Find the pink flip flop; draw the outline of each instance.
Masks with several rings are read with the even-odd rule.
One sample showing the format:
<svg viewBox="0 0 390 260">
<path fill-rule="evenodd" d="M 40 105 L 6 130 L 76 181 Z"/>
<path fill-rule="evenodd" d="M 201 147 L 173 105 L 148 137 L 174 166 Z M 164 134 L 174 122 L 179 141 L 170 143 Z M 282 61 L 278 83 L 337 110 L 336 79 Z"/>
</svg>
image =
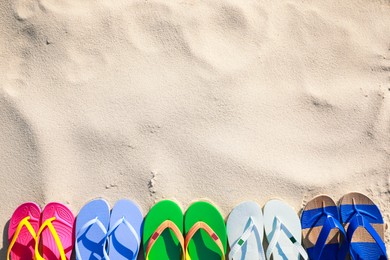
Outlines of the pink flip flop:
<svg viewBox="0 0 390 260">
<path fill-rule="evenodd" d="M 7 259 L 18 260 L 29 260 L 33 259 L 34 255 L 34 250 L 36 238 L 36 235 L 39 229 L 40 221 L 41 210 L 39 206 L 35 203 L 31 202 L 27 202 L 19 206 L 14 212 L 11 218 L 8 231 L 8 235 L 9 245 L 7 253 Z"/>
<path fill-rule="evenodd" d="M 38 232 L 37 238 L 41 237 L 41 247 L 43 256 L 40 255 L 38 244 L 35 248 L 35 256 L 37 260 L 47 259 L 54 260 L 65 260 L 70 259 L 74 243 L 74 216 L 67 206 L 53 202 L 46 205 L 41 214 L 41 226 Z"/>
</svg>

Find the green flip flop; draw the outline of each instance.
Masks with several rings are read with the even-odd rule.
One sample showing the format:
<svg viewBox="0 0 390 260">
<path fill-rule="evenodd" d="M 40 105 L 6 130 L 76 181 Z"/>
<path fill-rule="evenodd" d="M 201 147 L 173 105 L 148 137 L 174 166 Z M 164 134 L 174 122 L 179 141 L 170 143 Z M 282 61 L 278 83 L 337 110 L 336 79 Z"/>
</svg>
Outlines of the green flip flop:
<svg viewBox="0 0 390 260">
<path fill-rule="evenodd" d="M 186 260 L 194 260 L 205 259 L 212 260 L 214 259 L 218 260 L 225 259 L 226 250 L 227 248 L 227 236 L 225 222 L 219 211 L 211 204 L 207 202 L 200 201 L 192 204 L 186 212 L 185 216 L 184 225 L 186 237 L 185 238 L 185 242 Z"/>
<path fill-rule="evenodd" d="M 143 233 L 143 243 L 145 258 L 147 260 L 184 260 L 184 241 L 183 234 L 183 214 L 181 209 L 175 202 L 168 200 L 163 200 L 154 205 L 150 210 L 145 219 Z"/>
</svg>

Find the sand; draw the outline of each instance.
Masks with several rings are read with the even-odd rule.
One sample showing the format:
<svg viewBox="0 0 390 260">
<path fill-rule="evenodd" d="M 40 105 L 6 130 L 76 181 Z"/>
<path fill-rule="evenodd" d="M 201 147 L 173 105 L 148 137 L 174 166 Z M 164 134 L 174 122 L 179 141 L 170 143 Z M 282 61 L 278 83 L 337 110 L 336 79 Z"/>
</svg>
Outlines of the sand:
<svg viewBox="0 0 390 260">
<path fill-rule="evenodd" d="M 181 0 L 168 1 L 54 0 L 0 0 L 0 191 L 0 230 L 3 240 L 0 258 L 4 258 L 7 245 L 6 238 L 7 221 L 20 203 L 31 200 L 43 205 L 51 200 L 66 203 L 76 213 L 90 199 L 104 196 L 112 205 L 119 198 L 129 198 L 139 202 L 145 213 L 156 201 L 166 198 L 177 200 L 184 209 L 194 200 L 206 199 L 215 203 L 226 217 L 234 206 L 243 200 L 255 200 L 262 206 L 270 198 L 280 198 L 293 206 L 298 213 L 304 204 L 314 196 L 323 193 L 337 200 L 345 193 L 357 191 L 367 194 L 380 206 L 386 221 L 390 220 L 390 3 L 386 0 L 358 1 L 299 1 L 217 0 L 203 1 Z"/>
</svg>

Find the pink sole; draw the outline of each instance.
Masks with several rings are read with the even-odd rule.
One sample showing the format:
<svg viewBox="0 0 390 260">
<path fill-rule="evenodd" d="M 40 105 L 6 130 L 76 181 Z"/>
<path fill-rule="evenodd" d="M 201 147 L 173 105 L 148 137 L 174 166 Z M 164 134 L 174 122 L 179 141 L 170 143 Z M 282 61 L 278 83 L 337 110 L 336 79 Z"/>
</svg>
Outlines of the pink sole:
<svg viewBox="0 0 390 260">
<path fill-rule="evenodd" d="M 58 203 L 53 202 L 46 205 L 46 206 L 42 212 L 41 219 L 41 223 L 50 218 L 55 217 L 57 218 L 52 223 L 56 230 L 64 248 L 67 259 L 71 259 L 70 258 L 74 244 L 74 221 L 75 219 L 73 213 L 65 205 Z M 42 239 L 42 249 L 43 257 L 48 260 L 60 260 L 60 254 L 52 235 L 47 227 L 42 233 L 41 237 Z"/>
<path fill-rule="evenodd" d="M 37 233 L 40 225 L 40 220 L 41 210 L 38 204 L 32 202 L 28 202 L 21 205 L 16 209 L 11 218 L 9 227 L 8 232 L 8 239 L 10 243 L 12 239 L 17 227 L 22 219 L 30 215 L 30 223 Z M 10 254 L 12 260 L 29 260 L 33 259 L 34 251 L 35 241 L 26 227 L 23 227 Z"/>
</svg>

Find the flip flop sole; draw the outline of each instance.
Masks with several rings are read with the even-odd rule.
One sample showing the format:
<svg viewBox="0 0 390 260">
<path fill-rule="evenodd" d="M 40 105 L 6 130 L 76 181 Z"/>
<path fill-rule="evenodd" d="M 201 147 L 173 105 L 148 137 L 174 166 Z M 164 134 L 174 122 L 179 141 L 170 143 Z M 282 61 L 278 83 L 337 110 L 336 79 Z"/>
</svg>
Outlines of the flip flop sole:
<svg viewBox="0 0 390 260">
<path fill-rule="evenodd" d="M 200 201 L 194 203 L 190 205 L 185 214 L 185 234 L 189 231 L 193 225 L 199 221 L 205 222 L 218 236 L 222 243 L 224 249 L 224 253 L 226 253 L 227 245 L 227 240 L 226 227 L 222 216 L 215 206 L 207 202 Z M 191 260 L 206 259 L 210 260 L 215 259 L 221 260 L 221 253 L 219 248 L 216 244 L 214 240 L 203 230 L 199 230 L 193 237 L 188 246 L 188 250 Z"/>
<path fill-rule="evenodd" d="M 76 237 L 75 243 L 79 243 L 78 244 L 79 253 L 82 259 L 91 259 L 92 256 L 97 258 L 97 260 L 99 256 L 102 260 L 104 256 L 103 251 L 103 247 L 105 240 L 106 235 L 102 231 L 97 225 L 92 225 L 86 232 L 84 235 L 80 234 L 80 237 Z M 107 201 L 103 199 L 96 199 L 89 202 L 83 206 L 78 215 L 76 219 L 76 236 L 78 235 L 82 227 L 88 222 L 94 219 L 98 219 L 103 225 L 108 232 L 110 217 L 110 207 Z"/>
<path fill-rule="evenodd" d="M 378 234 L 384 242 L 385 225 L 383 218 L 379 208 L 372 200 L 365 195 L 357 192 L 353 192 L 345 195 L 340 199 L 340 214 L 342 223 L 346 231 L 348 231 L 349 223 L 351 219 L 356 213 L 355 208 L 364 211 L 369 212 L 371 216 L 363 214 L 364 218 L 368 221 Z M 359 257 L 362 259 L 372 259 L 372 257 L 377 258 L 382 254 L 380 248 L 376 243 L 372 236 L 368 232 L 365 228 L 359 226 L 354 233 L 352 239 L 350 242 L 350 246 L 354 252 L 359 252 Z"/>
<path fill-rule="evenodd" d="M 124 223 L 117 227 L 110 237 L 108 250 L 110 259 L 123 260 L 136 259 L 140 245 L 139 243 L 141 239 L 141 234 L 143 222 L 143 215 L 139 206 L 135 202 L 125 199 L 123 199 L 116 202 L 111 212 L 110 224 L 110 228 L 116 223 L 122 219 L 125 219 L 134 229 L 139 240 L 137 241 L 134 235 Z"/>
<path fill-rule="evenodd" d="M 294 237 L 299 244 L 301 243 L 301 224 L 297 214 L 293 208 L 287 204 L 279 200 L 271 200 L 266 203 L 263 210 L 264 220 L 264 227 L 266 236 L 269 243 L 275 231 L 274 229 L 275 217 L 279 218 L 280 221 L 284 224 Z M 288 238 L 283 231 L 280 237 L 272 256 L 274 260 L 285 259 L 300 259 L 299 253 L 295 249 L 289 237 Z"/>
<path fill-rule="evenodd" d="M 311 259 L 318 259 L 318 256 L 315 255 L 314 248 L 315 245 L 322 229 L 323 224 L 326 219 L 326 215 L 320 215 L 320 218 L 312 219 L 313 216 L 323 213 L 324 210 L 334 218 L 339 221 L 339 215 L 336 203 L 333 200 L 333 199 L 326 195 L 319 195 L 314 198 L 306 204 L 301 216 L 302 231 L 303 237 L 303 243 Z M 337 255 L 339 247 L 340 239 L 340 231 L 336 229 L 331 230 L 324 247 L 321 259 L 337 259 Z"/>
<path fill-rule="evenodd" d="M 73 230 L 74 222 L 74 216 L 68 207 L 60 203 L 52 202 L 46 205 L 42 212 L 41 217 L 41 223 L 43 223 L 48 219 L 54 217 L 56 218 L 52 223 L 59 237 L 65 252 L 67 259 L 69 259 L 72 253 L 74 242 L 74 234 Z M 60 254 L 57 246 L 55 242 L 52 234 L 47 227 L 42 233 L 41 237 L 42 239 L 42 244 L 43 258 L 48 259 L 60 259 Z"/>
<path fill-rule="evenodd" d="M 259 233 L 253 232 L 248 239 L 245 244 L 241 248 L 241 250 L 234 255 L 234 259 L 260 259 L 259 253 L 259 247 L 262 247 L 263 236 L 264 232 L 264 223 L 262 212 L 260 206 L 256 202 L 248 201 L 240 204 L 235 207 L 230 214 L 228 218 L 226 226 L 229 245 L 231 249 L 234 246 L 251 223 L 249 218 L 252 218 L 254 224 L 258 229 Z"/>
<path fill-rule="evenodd" d="M 154 205 L 150 210 L 146 217 L 144 222 L 143 235 L 143 245 L 145 257 L 146 257 L 146 250 L 149 240 L 156 230 L 164 221 L 169 220 L 173 222 L 178 228 L 183 233 L 183 214 L 181 208 L 174 202 L 170 200 L 163 200 Z M 176 237 L 172 230 L 166 229 L 155 242 L 149 254 L 149 260 L 180 260 L 182 255 L 181 248 L 179 241 Z"/>
<path fill-rule="evenodd" d="M 10 220 L 8 232 L 8 239 L 10 243 L 13 237 L 20 222 L 22 220 L 27 217 L 31 217 L 30 218 L 29 222 L 34 229 L 37 234 L 39 229 L 40 221 L 41 210 L 38 204 L 31 202 L 26 202 L 28 203 L 21 204 L 14 212 Z M 15 244 L 12 249 L 10 255 L 12 260 L 30 260 L 34 258 L 34 253 L 35 241 L 30 233 L 26 227 L 23 227 L 20 232 Z"/>
</svg>

